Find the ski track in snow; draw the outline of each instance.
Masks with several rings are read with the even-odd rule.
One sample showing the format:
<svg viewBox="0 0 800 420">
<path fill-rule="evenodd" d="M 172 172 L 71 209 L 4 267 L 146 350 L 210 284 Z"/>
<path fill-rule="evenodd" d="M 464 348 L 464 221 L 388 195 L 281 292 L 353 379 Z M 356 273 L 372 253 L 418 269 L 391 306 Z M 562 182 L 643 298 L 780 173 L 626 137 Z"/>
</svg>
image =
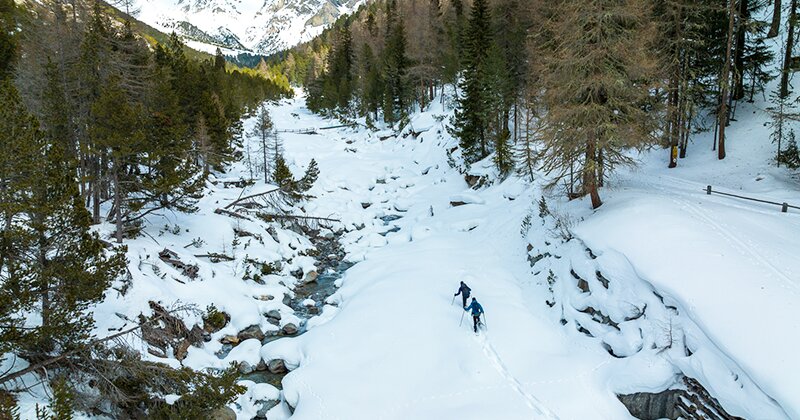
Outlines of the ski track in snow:
<svg viewBox="0 0 800 420">
<path fill-rule="evenodd" d="M 529 408 L 538 415 L 537 418 L 557 419 L 559 418 L 545 406 L 533 395 L 525 390 L 522 383 L 509 371 L 499 355 L 489 340 L 488 331 L 484 331 L 478 338 L 484 353 L 491 363 L 494 368 L 506 381 L 509 387 L 522 397 Z"/>
<path fill-rule="evenodd" d="M 756 264 L 770 271 L 778 277 L 781 281 L 780 285 L 789 293 L 796 296 L 800 294 L 800 286 L 792 281 L 791 272 L 788 274 L 777 267 L 764 256 L 753 248 L 753 246 L 748 246 L 748 242 L 752 245 L 751 241 L 745 239 L 734 233 L 733 229 L 722 222 L 718 222 L 704 213 L 704 211 L 676 190 L 672 190 L 656 184 L 652 182 L 644 181 L 647 186 L 663 193 L 663 195 L 698 219 L 702 220 L 710 226 L 720 237 L 739 251 L 743 256 L 748 257 Z M 670 177 L 668 178 L 678 181 L 683 181 L 678 178 Z"/>
</svg>

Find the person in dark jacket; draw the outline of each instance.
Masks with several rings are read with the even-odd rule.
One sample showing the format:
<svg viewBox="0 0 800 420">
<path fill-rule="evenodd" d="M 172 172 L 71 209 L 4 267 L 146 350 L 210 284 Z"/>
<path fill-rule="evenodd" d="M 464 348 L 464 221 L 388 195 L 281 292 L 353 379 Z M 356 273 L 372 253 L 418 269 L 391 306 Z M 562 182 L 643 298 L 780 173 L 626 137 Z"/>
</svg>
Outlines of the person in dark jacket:
<svg viewBox="0 0 800 420">
<path fill-rule="evenodd" d="M 461 280 L 460 285 L 460 286 L 457 293 L 453 295 L 457 297 L 460 293 L 462 296 L 462 307 L 465 308 L 467 307 L 467 301 L 470 296 L 471 289 L 462 281 Z"/>
<path fill-rule="evenodd" d="M 469 307 L 465 307 L 465 311 L 470 311 L 473 318 L 473 322 L 474 324 L 473 328 L 475 333 L 477 333 L 477 327 L 480 321 L 480 317 L 484 312 L 482 307 L 473 296 L 471 304 Z"/>
</svg>

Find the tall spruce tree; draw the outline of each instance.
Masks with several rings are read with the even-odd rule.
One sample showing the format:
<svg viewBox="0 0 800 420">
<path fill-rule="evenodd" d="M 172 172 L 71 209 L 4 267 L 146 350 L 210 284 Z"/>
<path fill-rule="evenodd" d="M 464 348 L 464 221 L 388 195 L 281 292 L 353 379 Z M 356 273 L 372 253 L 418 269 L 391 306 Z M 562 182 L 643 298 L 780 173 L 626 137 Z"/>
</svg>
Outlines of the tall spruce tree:
<svg viewBox="0 0 800 420">
<path fill-rule="evenodd" d="M 10 73 L 16 60 L 17 41 L 14 35 L 16 31 L 16 8 L 14 0 L 0 0 L 0 79 L 7 77 Z"/>
<path fill-rule="evenodd" d="M 483 159 L 490 153 L 488 128 L 490 116 L 488 112 L 491 107 L 491 95 L 495 92 L 490 92 L 487 83 L 487 62 L 492 45 L 491 18 L 486 0 L 475 0 L 472 7 L 467 27 L 464 31 L 462 45 L 463 72 L 459 87 L 461 91 L 453 122 L 453 134 L 459 138 L 461 147 L 466 160 L 471 163 Z"/>
<path fill-rule="evenodd" d="M 385 43 L 383 54 L 384 85 L 385 89 L 383 111 L 386 123 L 393 123 L 402 119 L 407 111 L 409 104 L 410 90 L 407 72 L 410 63 L 407 54 L 407 42 L 403 20 L 399 14 L 396 0 L 390 0 L 387 4 L 387 24 Z"/>
</svg>

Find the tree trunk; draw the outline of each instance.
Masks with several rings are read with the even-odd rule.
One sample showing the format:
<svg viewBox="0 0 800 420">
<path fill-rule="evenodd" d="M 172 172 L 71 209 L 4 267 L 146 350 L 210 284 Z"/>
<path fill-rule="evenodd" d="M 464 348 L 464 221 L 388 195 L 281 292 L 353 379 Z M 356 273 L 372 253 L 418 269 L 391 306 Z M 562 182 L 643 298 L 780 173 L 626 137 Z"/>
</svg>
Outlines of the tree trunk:
<svg viewBox="0 0 800 420">
<path fill-rule="evenodd" d="M 583 183 L 584 193 L 590 195 L 593 209 L 595 209 L 601 206 L 602 202 L 599 195 L 597 181 L 597 172 L 596 168 L 597 164 L 596 159 L 596 138 L 590 137 L 587 142 L 586 147 L 586 153 L 583 172 Z"/>
<path fill-rule="evenodd" d="M 774 0 L 774 4 L 773 13 L 772 19 L 769 31 L 766 38 L 772 38 L 776 37 L 779 33 L 781 21 L 781 10 L 782 4 L 781 0 Z"/>
<path fill-rule="evenodd" d="M 123 241 L 123 235 L 122 204 L 122 197 L 121 184 L 119 178 L 119 172 L 118 163 L 114 161 L 113 183 L 114 181 L 114 201 L 116 225 L 116 242 L 120 245 Z"/>
<path fill-rule="evenodd" d="M 262 144 L 263 164 L 264 178 L 265 184 L 269 182 L 268 164 L 267 149 L 268 151 L 267 144 L 267 133 L 262 131 Z"/>
<path fill-rule="evenodd" d="M 745 91 L 743 82 L 744 68 L 744 54 L 746 39 L 746 24 L 749 19 L 749 15 L 748 0 L 739 0 L 739 14 L 738 23 L 736 26 L 736 45 L 734 51 L 734 87 L 731 98 L 738 101 L 745 97 Z"/>
<path fill-rule="evenodd" d="M 726 58 L 721 79 L 721 100 L 720 109 L 718 117 L 719 125 L 718 152 L 718 159 L 723 159 L 726 157 L 725 146 L 725 129 L 727 122 L 727 107 L 729 91 L 729 78 L 730 74 L 731 60 L 735 15 L 736 15 L 735 0 L 730 0 L 729 17 L 729 24 L 727 37 Z"/>
<path fill-rule="evenodd" d="M 780 83 L 780 90 L 779 94 L 780 98 L 784 99 L 790 95 L 788 81 L 791 68 L 792 55 L 794 44 L 794 38 L 797 0 L 792 0 L 790 10 L 789 23 L 787 31 L 787 39 L 784 54 L 784 59 Z"/>
<path fill-rule="evenodd" d="M 669 109 L 668 128 L 667 133 L 669 137 L 670 153 L 668 168 L 675 168 L 677 165 L 677 152 L 679 131 L 678 122 L 678 115 L 679 111 L 678 104 L 678 98 L 679 94 L 678 89 L 678 82 L 677 69 L 669 81 L 670 91 L 668 97 Z"/>
<path fill-rule="evenodd" d="M 99 157 L 95 156 L 92 163 L 93 167 L 93 177 L 90 183 L 90 187 L 92 194 L 92 210 L 93 220 L 94 224 L 100 224 L 100 218 L 100 164 Z"/>
</svg>

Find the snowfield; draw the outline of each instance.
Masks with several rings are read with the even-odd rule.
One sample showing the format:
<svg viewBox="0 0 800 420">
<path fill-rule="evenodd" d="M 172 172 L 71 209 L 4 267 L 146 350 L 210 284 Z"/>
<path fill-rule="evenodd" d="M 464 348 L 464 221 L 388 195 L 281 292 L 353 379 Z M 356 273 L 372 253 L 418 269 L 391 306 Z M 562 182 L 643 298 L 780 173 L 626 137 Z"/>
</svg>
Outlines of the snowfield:
<svg viewBox="0 0 800 420">
<path fill-rule="evenodd" d="M 456 144 L 436 117 L 447 113 L 437 108 L 413 117 L 413 127 L 431 127 L 417 138 L 409 136 L 380 141 L 377 135 L 350 130 L 314 136 L 286 135 L 287 154 L 301 166 L 315 156 L 323 172 L 318 198 L 305 209 L 312 213 L 333 215 L 362 228 L 351 231 L 343 238 L 350 260 L 362 261 L 348 271 L 338 292 L 327 301 L 340 310 L 303 336 L 269 343 L 260 350 L 263 360 L 280 358 L 297 367 L 284 380 L 284 397 L 297 418 L 630 418 L 614 395 L 682 386 L 675 381 L 681 374 L 696 378 L 732 414 L 748 418 L 798 418 L 797 361 L 788 356 L 797 343 L 799 321 L 789 306 L 796 301 L 798 253 L 798 214 L 780 214 L 777 209 L 705 194 L 704 183 L 773 199 L 800 201 L 784 171 L 767 168 L 770 147 L 751 144 L 764 132 L 731 134 L 729 160 L 719 163 L 698 143 L 678 170 L 664 170 L 663 150 L 643 155 L 642 169 L 620 173 L 605 191 L 607 205 L 592 213 L 586 201 L 565 202 L 558 194 L 546 193 L 553 213 L 570 220 L 576 239 L 561 244 L 551 218 L 537 219 L 535 203 L 542 191 L 515 178 L 479 191 L 470 190 L 462 176 L 448 166 L 446 151 Z M 460 280 L 466 281 L 487 312 L 488 331 L 474 337 L 468 314 L 460 326 L 459 298 L 452 301 Z M 299 105 L 300 99 L 272 109 L 279 129 L 326 125 Z M 757 174 L 728 175 L 744 166 L 763 168 L 767 182 L 747 180 Z M 617 327 L 592 322 L 588 309 L 609 317 Z M 570 273 L 589 280 L 592 290 L 582 294 Z M 561 254 L 532 266 L 527 262 L 538 253 Z M 388 214 L 403 216 L 386 226 L 375 219 Z M 521 236 L 520 227 L 528 214 L 533 214 L 532 226 Z M 610 279 L 610 285 L 602 289 L 595 271 Z M 472 169 L 477 173 L 491 173 L 490 164 Z M 548 288 L 547 271 L 555 272 L 555 284 Z"/>
<path fill-rule="evenodd" d="M 781 207 L 717 195 L 707 195 L 705 189 L 708 184 L 715 190 L 777 202 L 799 205 L 798 178 L 789 176 L 786 171 L 768 165 L 775 146 L 769 142 L 769 132 L 760 122 L 769 118 L 764 112 L 748 104 L 742 104 L 740 121 L 733 123 L 728 143 L 728 158 L 718 162 L 711 150 L 712 136 L 700 135 L 690 147 L 688 158 L 679 163 L 679 169 L 665 168 L 666 152 L 647 155 L 640 169 L 619 174 L 606 194 L 606 204 L 575 229 L 578 236 L 596 250 L 612 250 L 625 254 L 636 268 L 637 273 L 667 295 L 677 300 L 713 341 L 739 364 L 766 392 L 780 403 L 791 418 L 800 418 L 800 361 L 795 354 L 800 342 L 800 257 L 800 211 L 779 212 Z"/>
<path fill-rule="evenodd" d="M 800 211 L 781 214 L 779 208 L 704 193 L 705 186 L 782 202 L 800 203 L 797 180 L 784 170 L 768 166 L 771 149 L 758 112 L 732 126 L 728 159 L 719 163 L 709 150 L 710 138 L 699 136 L 678 169 L 666 170 L 666 151 L 657 150 L 640 155 L 641 167 L 618 172 L 601 192 L 606 204 L 594 212 L 586 200 L 566 201 L 560 191 L 543 191 L 544 174 L 531 183 L 514 176 L 498 182 L 490 161 L 473 165 L 471 172 L 497 181 L 474 191 L 450 164 L 461 158 L 448 154 L 458 143 L 446 133 L 448 111 L 435 102 L 432 109 L 413 115 L 411 126 L 426 128 L 416 137 L 408 131 L 386 138 L 391 133 L 348 128 L 316 130 L 318 134 L 281 133 L 286 159 L 295 175 L 300 177 L 312 158 L 318 162 L 321 176 L 310 192 L 315 197 L 293 209 L 298 214 L 336 219 L 347 261 L 355 263 L 336 283 L 336 292 L 325 300 L 303 299 L 301 305 L 320 309 L 306 323 L 283 299 L 294 296 L 299 281 L 288 273 L 316 271 L 309 238 L 263 221 L 236 219 L 214 211 L 241 197 L 271 189 L 257 173 L 254 186 L 226 189 L 223 182 L 251 177 L 246 163 L 238 162 L 215 184 L 209 183 L 197 213 L 152 215 L 143 236 L 127 242 L 131 280 L 115 285 L 95 311 L 98 337 L 131 325 L 139 314 L 151 315 L 150 300 L 169 308 L 187 304 L 201 310 L 181 312 L 188 327 L 201 322 L 202 310 L 211 305 L 231 315 L 231 321 L 200 347 L 191 347 L 181 361 L 171 349 L 160 355 L 138 339 L 132 340 L 149 360 L 201 369 L 282 361 L 290 371 L 283 379 L 281 388 L 243 378 L 247 391 L 230 406 L 241 420 L 265 414 L 270 419 L 632 419 L 616 395 L 684 388 L 683 375 L 697 379 L 730 414 L 750 419 L 800 418 L 800 362 L 794 355 L 800 342 L 800 257 Z M 338 125 L 308 112 L 301 96 L 269 106 L 278 131 Z M 466 282 L 485 310 L 485 329 L 476 335 L 456 293 L 460 281 Z M 303 334 L 271 340 L 244 339 L 231 348 L 221 341 L 255 325 L 268 336 L 292 322 Z M 247 260 L 292 261 L 257 281 L 247 279 Z M 159 258 L 165 248 L 199 269 L 194 281 Z M 47 399 L 40 386 L 22 399 L 22 418 L 34 418 L 33 403 Z M 107 236 L 113 226 L 100 227 Z M 246 119 L 245 132 L 255 123 Z"/>
</svg>

